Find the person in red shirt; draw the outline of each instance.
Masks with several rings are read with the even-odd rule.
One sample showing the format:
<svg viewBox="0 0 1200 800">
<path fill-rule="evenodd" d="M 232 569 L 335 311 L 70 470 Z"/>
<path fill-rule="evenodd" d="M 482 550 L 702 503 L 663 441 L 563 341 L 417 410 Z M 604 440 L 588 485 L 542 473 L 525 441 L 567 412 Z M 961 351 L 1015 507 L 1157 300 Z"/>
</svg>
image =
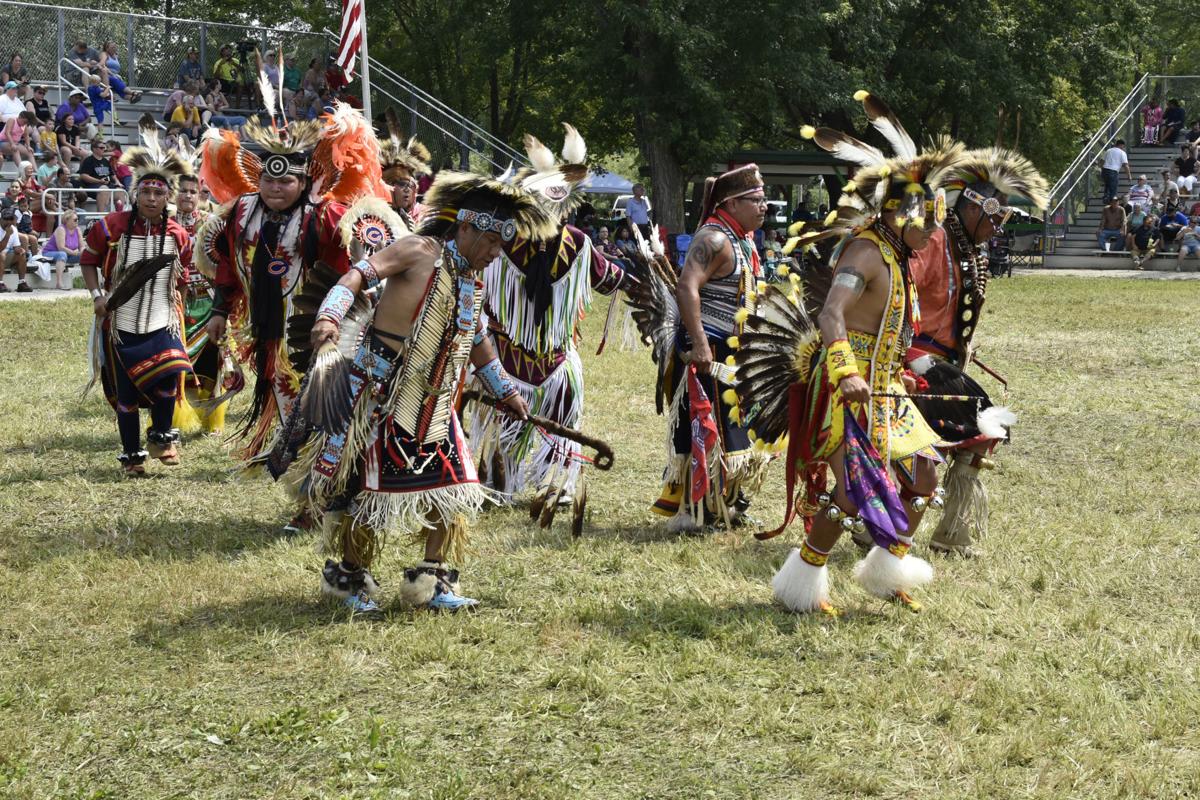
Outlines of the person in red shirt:
<svg viewBox="0 0 1200 800">
<path fill-rule="evenodd" d="M 90 227 L 80 260 L 84 282 L 94 302 L 92 383 L 98 378 L 115 413 L 123 452 L 118 456 L 125 476 L 143 476 L 148 455 L 167 465 L 178 465 L 178 431 L 171 426 L 183 378 L 192 368 L 181 338 L 181 293 L 186 286 L 192 247 L 186 230 L 167 215 L 167 205 L 181 175 L 191 174 L 190 165 L 175 153 L 161 149 L 154 130 L 143 131 L 144 147 L 128 149 L 123 162 L 133 170 L 135 199 L 133 210 L 112 212 Z M 141 449 L 140 408 L 149 408 L 148 451 Z M 148 269 L 161 255 L 167 259 L 160 267 Z"/>
</svg>

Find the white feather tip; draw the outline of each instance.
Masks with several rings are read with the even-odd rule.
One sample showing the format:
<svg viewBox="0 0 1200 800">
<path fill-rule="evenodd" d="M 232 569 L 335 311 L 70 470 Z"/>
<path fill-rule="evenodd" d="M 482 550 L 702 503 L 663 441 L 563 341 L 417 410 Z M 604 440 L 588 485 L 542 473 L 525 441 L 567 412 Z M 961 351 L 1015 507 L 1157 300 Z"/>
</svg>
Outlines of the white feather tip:
<svg viewBox="0 0 1200 800">
<path fill-rule="evenodd" d="M 1003 406 L 992 406 L 980 412 L 977 418 L 977 427 L 984 436 L 995 439 L 1008 439 L 1009 429 L 1017 422 L 1017 415 L 1008 408 Z"/>
</svg>

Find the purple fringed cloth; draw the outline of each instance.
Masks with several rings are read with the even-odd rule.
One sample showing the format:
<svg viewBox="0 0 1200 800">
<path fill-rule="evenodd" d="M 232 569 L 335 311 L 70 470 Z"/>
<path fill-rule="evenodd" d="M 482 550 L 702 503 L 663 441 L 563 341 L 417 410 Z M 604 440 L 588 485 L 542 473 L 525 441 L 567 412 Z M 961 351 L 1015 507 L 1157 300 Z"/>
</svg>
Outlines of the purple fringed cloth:
<svg viewBox="0 0 1200 800">
<path fill-rule="evenodd" d="M 883 460 L 853 413 L 847 406 L 844 410 L 845 488 L 849 499 L 857 509 L 874 542 L 882 548 L 887 549 L 894 545 L 908 545 L 912 539 L 907 534 L 909 525 L 902 499 L 883 465 Z"/>
</svg>

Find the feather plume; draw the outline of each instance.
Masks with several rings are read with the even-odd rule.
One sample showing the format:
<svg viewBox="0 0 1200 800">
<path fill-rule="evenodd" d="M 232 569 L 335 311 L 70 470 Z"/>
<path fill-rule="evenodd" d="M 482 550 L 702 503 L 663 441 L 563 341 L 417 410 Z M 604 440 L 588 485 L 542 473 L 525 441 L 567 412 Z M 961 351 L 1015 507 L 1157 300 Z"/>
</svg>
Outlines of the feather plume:
<svg viewBox="0 0 1200 800">
<path fill-rule="evenodd" d="M 1009 430 L 1017 421 L 1017 415 L 1008 408 L 1003 406 L 993 406 L 980 412 L 977 419 L 977 425 L 980 433 L 990 438 L 1005 440 L 1009 437 Z"/>
<path fill-rule="evenodd" d="M 888 105 L 882 99 L 867 93 L 862 100 L 863 107 L 873 127 L 880 132 L 889 143 L 893 150 L 896 158 L 908 160 L 917 156 L 917 150 L 915 144 L 897 117 Z"/>
<path fill-rule="evenodd" d="M 307 380 L 300 401 L 300 410 L 303 418 L 327 434 L 343 434 L 349 426 L 352 410 L 350 387 L 349 363 L 333 342 L 325 342 L 317 352 L 307 373 Z"/>
<path fill-rule="evenodd" d="M 823 127 L 816 129 L 812 140 L 823 149 L 831 153 L 840 160 L 866 167 L 878 166 L 887 160 L 879 149 L 844 133 L 830 128 Z"/>
<path fill-rule="evenodd" d="M 236 134 L 231 131 L 210 128 L 205 134 L 201 144 L 202 156 L 200 176 L 218 203 L 226 204 L 243 194 L 256 192 L 262 168 L 261 160 L 254 154 L 242 148 Z"/>
<path fill-rule="evenodd" d="M 524 136 L 524 145 L 531 164 L 535 171 L 542 172 L 553 170 L 557 164 L 553 152 L 538 139 L 529 133 Z"/>
<path fill-rule="evenodd" d="M 143 178 L 150 176 L 158 177 L 165 181 L 173 191 L 176 187 L 180 176 L 192 174 L 191 161 L 174 149 L 168 150 L 160 144 L 158 126 L 151 121 L 142 121 L 139 128 L 142 143 L 140 147 L 131 147 L 122 154 L 120 162 L 131 170 L 135 187 Z"/>
<path fill-rule="evenodd" d="M 327 200 L 335 200 L 344 204 L 350 204 L 363 197 L 373 196 L 385 200 L 390 199 L 390 192 L 384 184 L 380 162 L 380 147 L 371 127 L 360 111 L 338 100 L 331 114 L 326 115 L 322 137 L 313 152 L 313 178 L 320 176 L 328 186 L 323 196 Z"/>
<path fill-rule="evenodd" d="M 576 128 L 570 124 L 564 122 L 565 136 L 562 152 L 564 163 L 569 164 L 584 164 L 586 160 L 586 144 Z"/>
<path fill-rule="evenodd" d="M 947 191 L 960 190 L 969 184 L 985 182 L 992 184 L 997 190 L 1009 197 L 1021 197 L 1037 208 L 1044 208 L 1047 202 L 1048 186 L 1046 181 L 1028 159 L 1014 151 L 1002 148 L 986 148 L 968 151 L 963 155 L 962 162 L 953 169 L 947 179 L 946 186 Z"/>
<path fill-rule="evenodd" d="M 264 106 L 269 116 L 273 119 L 278 114 L 277 101 L 277 96 L 275 87 L 271 82 L 265 68 L 261 53 L 255 48 L 255 55 L 256 65 L 258 76 L 258 84 Z"/>
</svg>

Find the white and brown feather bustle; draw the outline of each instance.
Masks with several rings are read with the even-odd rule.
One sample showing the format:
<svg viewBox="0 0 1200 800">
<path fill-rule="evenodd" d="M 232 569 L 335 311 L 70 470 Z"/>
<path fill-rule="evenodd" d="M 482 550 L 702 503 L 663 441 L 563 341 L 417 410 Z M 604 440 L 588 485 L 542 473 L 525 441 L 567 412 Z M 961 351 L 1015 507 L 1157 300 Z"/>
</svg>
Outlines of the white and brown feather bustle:
<svg viewBox="0 0 1200 800">
<path fill-rule="evenodd" d="M 176 150 L 164 147 L 160 141 L 158 127 L 150 120 L 141 123 L 139 127 L 141 146 L 128 148 L 120 158 L 122 164 L 130 168 L 135 188 L 145 177 L 156 177 L 162 179 L 173 191 L 177 188 L 179 177 L 193 174 L 191 160 Z"/>
</svg>

